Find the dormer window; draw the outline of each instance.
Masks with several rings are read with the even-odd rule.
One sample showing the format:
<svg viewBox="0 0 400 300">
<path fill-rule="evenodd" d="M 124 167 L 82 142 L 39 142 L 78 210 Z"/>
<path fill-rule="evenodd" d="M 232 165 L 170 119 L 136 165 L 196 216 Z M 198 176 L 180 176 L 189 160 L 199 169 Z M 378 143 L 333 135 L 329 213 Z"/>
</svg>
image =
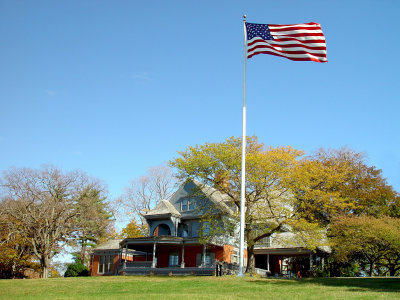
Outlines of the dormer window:
<svg viewBox="0 0 400 300">
<path fill-rule="evenodd" d="M 181 206 L 181 211 L 187 211 L 194 210 L 195 207 L 194 200 L 188 199 L 182 199 Z"/>
</svg>

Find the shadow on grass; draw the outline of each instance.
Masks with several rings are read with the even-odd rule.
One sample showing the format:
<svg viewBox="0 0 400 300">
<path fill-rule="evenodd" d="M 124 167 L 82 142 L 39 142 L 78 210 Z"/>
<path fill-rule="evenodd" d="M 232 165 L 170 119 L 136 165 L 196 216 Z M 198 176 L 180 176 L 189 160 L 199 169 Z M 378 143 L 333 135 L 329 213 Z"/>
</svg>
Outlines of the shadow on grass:
<svg viewBox="0 0 400 300">
<path fill-rule="evenodd" d="M 259 284 L 267 284 L 287 286 L 288 285 L 317 285 L 335 287 L 339 287 L 348 288 L 354 291 L 364 291 L 387 292 L 400 292 L 400 277 L 395 278 L 394 277 L 390 278 L 317 278 L 295 279 L 260 279 L 251 281 L 252 283 Z"/>
</svg>

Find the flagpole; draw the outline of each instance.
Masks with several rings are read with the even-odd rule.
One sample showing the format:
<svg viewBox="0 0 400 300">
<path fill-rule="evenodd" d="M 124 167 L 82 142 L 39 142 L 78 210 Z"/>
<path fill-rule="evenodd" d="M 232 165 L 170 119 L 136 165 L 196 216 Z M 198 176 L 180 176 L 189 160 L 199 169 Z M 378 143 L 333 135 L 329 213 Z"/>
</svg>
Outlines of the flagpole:
<svg viewBox="0 0 400 300">
<path fill-rule="evenodd" d="M 245 169 L 246 147 L 246 70 L 247 48 L 247 42 L 246 19 L 246 15 L 243 16 L 244 36 L 244 41 L 243 72 L 243 104 L 242 127 L 242 150 L 241 173 L 241 191 L 240 214 L 240 241 L 239 256 L 240 254 L 239 263 L 239 268 L 238 277 L 244 277 L 244 238 L 245 216 L 245 182 L 246 184 L 245 175 Z"/>
</svg>

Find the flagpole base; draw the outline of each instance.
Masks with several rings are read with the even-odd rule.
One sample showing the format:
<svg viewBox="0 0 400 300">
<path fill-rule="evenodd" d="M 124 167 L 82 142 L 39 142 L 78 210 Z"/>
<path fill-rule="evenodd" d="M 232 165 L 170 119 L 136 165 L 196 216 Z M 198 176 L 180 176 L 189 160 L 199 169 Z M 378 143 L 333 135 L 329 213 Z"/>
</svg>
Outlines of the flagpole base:
<svg viewBox="0 0 400 300">
<path fill-rule="evenodd" d="M 237 277 L 245 277 L 245 275 L 243 271 L 243 268 L 241 267 L 239 267 L 239 271 L 238 272 Z"/>
</svg>

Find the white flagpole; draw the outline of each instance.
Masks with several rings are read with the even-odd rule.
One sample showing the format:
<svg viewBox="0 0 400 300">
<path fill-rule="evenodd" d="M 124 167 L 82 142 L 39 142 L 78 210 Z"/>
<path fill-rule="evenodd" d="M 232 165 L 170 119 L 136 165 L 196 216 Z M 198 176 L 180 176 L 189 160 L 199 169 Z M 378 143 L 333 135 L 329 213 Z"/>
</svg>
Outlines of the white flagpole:
<svg viewBox="0 0 400 300">
<path fill-rule="evenodd" d="M 243 99 L 242 136 L 242 150 L 241 173 L 241 191 L 240 214 L 240 243 L 239 256 L 240 254 L 239 263 L 239 268 L 238 277 L 244 277 L 244 238 L 245 216 L 245 182 L 246 184 L 245 175 L 245 169 L 246 147 L 246 100 L 245 102 L 246 94 L 246 70 L 247 48 L 247 42 L 246 19 L 246 15 L 243 16 L 244 36 L 244 46 L 243 69 Z"/>
</svg>

